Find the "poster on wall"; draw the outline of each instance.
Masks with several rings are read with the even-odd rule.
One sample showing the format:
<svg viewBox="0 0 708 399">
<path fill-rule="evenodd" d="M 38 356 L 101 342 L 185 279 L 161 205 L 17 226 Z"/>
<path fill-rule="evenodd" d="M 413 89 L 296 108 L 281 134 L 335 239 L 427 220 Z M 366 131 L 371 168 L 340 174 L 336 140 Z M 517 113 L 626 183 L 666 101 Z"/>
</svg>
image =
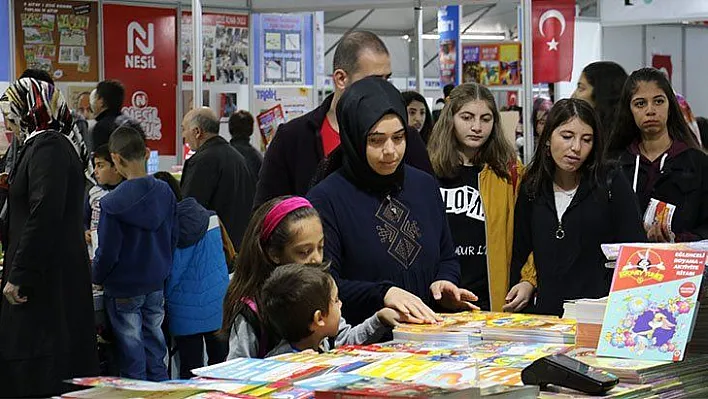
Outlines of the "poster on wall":
<svg viewBox="0 0 708 399">
<path fill-rule="evenodd" d="M 232 115 L 238 111 L 237 102 L 238 97 L 236 93 L 220 93 L 218 98 L 219 104 L 218 112 L 222 122 L 228 122 L 228 120 Z"/>
<path fill-rule="evenodd" d="M 458 66 L 460 45 L 459 38 L 460 6 L 455 5 L 438 8 L 439 53 L 440 79 L 441 85 L 453 84 L 458 85 L 460 81 Z"/>
<path fill-rule="evenodd" d="M 220 14 L 204 13 L 202 18 L 203 48 L 203 69 L 204 73 L 203 80 L 209 82 L 217 82 L 223 84 L 248 84 L 249 42 L 249 18 L 247 14 Z M 183 12 L 181 22 L 181 67 L 184 81 L 192 81 L 192 14 L 188 12 Z"/>
<path fill-rule="evenodd" d="M 462 83 L 473 82 L 489 86 L 519 85 L 522 83 L 521 74 L 521 45 L 518 43 L 501 43 L 497 44 L 473 45 L 465 45 L 462 50 Z"/>
<path fill-rule="evenodd" d="M 286 122 L 310 112 L 314 107 L 312 96 L 312 89 L 305 87 L 288 87 L 256 86 L 255 91 L 254 114 L 260 114 L 265 112 L 276 106 L 280 106 L 282 111 L 282 120 Z M 272 135 L 265 134 L 269 143 L 272 139 Z M 265 145 L 262 145 L 261 151 L 265 151 Z"/>
<path fill-rule="evenodd" d="M 10 36 L 9 11 L 9 3 L 3 0 L 0 4 L 0 54 L 6 54 L 6 56 L 0 58 L 0 81 L 10 81 Z M 0 144 L 0 150 L 2 149 Z"/>
<path fill-rule="evenodd" d="M 112 17 L 104 19 L 104 47 L 113 51 L 105 51 L 105 79 L 119 79 L 125 87 L 126 93 L 123 113 L 140 122 L 146 133 L 149 147 L 163 155 L 176 155 L 176 101 L 177 67 L 176 23 L 177 19 L 176 9 L 105 4 L 103 8 L 104 14 Z"/>
<path fill-rule="evenodd" d="M 254 37 L 257 37 L 255 66 L 256 84 L 312 85 L 313 80 L 313 36 L 312 29 L 313 19 L 311 14 L 254 14 Z"/>
<path fill-rule="evenodd" d="M 15 0 L 14 5 L 16 64 L 16 73 L 18 77 L 27 67 L 47 71 L 55 81 L 98 81 L 98 3 L 86 1 L 50 1 L 40 0 L 29 2 L 22 0 Z"/>
</svg>

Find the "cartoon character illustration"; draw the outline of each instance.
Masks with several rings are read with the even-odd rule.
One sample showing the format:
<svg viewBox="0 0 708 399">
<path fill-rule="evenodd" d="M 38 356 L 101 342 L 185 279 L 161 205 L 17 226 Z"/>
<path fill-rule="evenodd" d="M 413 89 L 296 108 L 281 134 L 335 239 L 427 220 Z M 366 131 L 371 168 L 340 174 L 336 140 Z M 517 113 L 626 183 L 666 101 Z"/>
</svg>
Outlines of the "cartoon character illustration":
<svg viewBox="0 0 708 399">
<path fill-rule="evenodd" d="M 657 310 L 647 310 L 638 317 L 632 330 L 635 334 L 645 336 L 651 342 L 652 346 L 659 347 L 668 343 L 675 334 L 676 321 L 673 315 L 668 310 L 662 309 Z"/>
<path fill-rule="evenodd" d="M 650 249 L 647 249 L 644 254 L 639 253 L 640 258 L 636 265 L 631 263 L 630 259 L 627 264 L 623 266 L 622 270 L 638 270 L 644 273 L 652 272 L 652 269 L 655 269 L 663 271 L 666 269 L 662 260 L 657 264 L 652 264 L 650 257 Z"/>
</svg>

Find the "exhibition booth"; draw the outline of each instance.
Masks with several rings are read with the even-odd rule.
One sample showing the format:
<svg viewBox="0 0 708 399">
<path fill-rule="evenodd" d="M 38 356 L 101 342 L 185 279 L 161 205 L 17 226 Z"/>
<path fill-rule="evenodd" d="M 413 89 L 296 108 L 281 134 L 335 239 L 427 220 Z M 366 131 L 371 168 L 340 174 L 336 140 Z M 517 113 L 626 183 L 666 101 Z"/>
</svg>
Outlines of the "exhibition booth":
<svg viewBox="0 0 708 399">
<path fill-rule="evenodd" d="M 7 35 L 0 36 L 0 54 L 9 54 L 0 61 L 0 91 L 27 67 L 49 70 L 75 110 L 85 107 L 89 92 L 103 79 L 120 79 L 128 90 L 124 111 L 144 124 L 151 146 L 160 156 L 159 169 L 167 170 L 183 162 L 185 155 L 180 128 L 181 118 L 197 101 L 214 109 L 222 118 L 221 133 L 228 137 L 227 117 L 237 109 L 246 109 L 257 116 L 260 133 L 253 136 L 253 144 L 264 151 L 278 124 L 310 111 L 331 91 L 331 62 L 335 45 L 346 31 L 358 28 L 371 30 L 380 34 L 392 55 L 393 82 L 400 90 L 416 90 L 424 94 L 431 106 L 441 96 L 447 68 L 456 71 L 455 83 L 475 80 L 492 88 L 501 106 L 520 105 L 528 121 L 533 96 L 524 96 L 524 91 L 548 97 L 548 84 L 531 85 L 532 62 L 530 45 L 535 27 L 531 23 L 531 0 L 467 1 L 397 0 L 385 1 L 347 0 L 285 2 L 274 0 L 179 2 L 162 0 L 150 2 L 134 1 L 124 2 L 63 0 L 27 2 L 18 0 L 0 1 L 0 26 L 7 27 Z M 570 96 L 584 65 L 597 60 L 614 60 L 630 71 L 649 64 L 667 69 L 675 88 L 687 98 L 696 115 L 708 115 L 708 95 L 701 88 L 701 67 L 707 55 L 701 49 L 708 40 L 708 27 L 687 22 L 708 19 L 708 3 L 698 0 L 683 0 L 681 9 L 669 7 L 670 0 L 636 1 L 629 7 L 616 0 L 579 1 L 574 25 L 573 68 L 568 82 L 555 83 L 555 99 Z M 472 35 L 471 25 L 481 25 L 497 11 L 506 21 L 495 21 L 497 33 Z M 439 55 L 446 39 L 456 44 L 454 62 Z M 589 4 L 597 9 L 589 18 L 579 11 Z M 436 28 L 448 25 L 452 29 L 441 32 Z M 203 79 L 194 81 L 195 70 Z M 530 124 L 523 129 L 530 136 Z M 201 17 L 192 16 L 193 7 Z"/>
</svg>

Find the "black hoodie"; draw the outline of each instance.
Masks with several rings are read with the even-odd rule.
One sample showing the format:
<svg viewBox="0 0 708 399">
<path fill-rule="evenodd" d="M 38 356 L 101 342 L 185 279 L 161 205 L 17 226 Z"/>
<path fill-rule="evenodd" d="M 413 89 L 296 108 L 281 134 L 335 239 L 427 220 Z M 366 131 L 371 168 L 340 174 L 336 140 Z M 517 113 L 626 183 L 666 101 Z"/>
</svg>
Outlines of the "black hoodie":
<svg viewBox="0 0 708 399">
<path fill-rule="evenodd" d="M 701 150 L 693 148 L 679 141 L 674 141 L 668 151 L 653 162 L 651 162 L 639 152 L 638 142 L 633 143 L 620 157 L 621 167 L 626 176 L 635 189 L 642 215 L 645 211 L 651 198 L 675 205 L 676 209 L 672 222 L 672 230 L 676 235 L 676 240 L 680 242 L 696 241 L 708 239 L 708 156 Z"/>
</svg>

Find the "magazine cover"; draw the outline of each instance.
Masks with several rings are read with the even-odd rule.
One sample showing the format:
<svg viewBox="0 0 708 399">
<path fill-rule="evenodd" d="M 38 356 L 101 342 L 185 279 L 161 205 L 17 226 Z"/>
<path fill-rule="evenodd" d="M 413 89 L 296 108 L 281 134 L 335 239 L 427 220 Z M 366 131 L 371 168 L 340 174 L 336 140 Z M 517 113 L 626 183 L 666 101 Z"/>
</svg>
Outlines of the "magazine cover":
<svg viewBox="0 0 708 399">
<path fill-rule="evenodd" d="M 276 132 L 279 125 L 286 122 L 282 106 L 279 104 L 261 113 L 256 117 L 261 135 L 264 148 L 271 142 Z"/>
<path fill-rule="evenodd" d="M 690 337 L 697 309 L 697 302 L 706 260 L 706 252 L 700 251 L 655 249 L 630 246 L 624 246 L 620 250 L 601 332 L 597 355 L 624 358 L 663 361 L 679 361 L 683 359 L 686 345 Z"/>
</svg>

